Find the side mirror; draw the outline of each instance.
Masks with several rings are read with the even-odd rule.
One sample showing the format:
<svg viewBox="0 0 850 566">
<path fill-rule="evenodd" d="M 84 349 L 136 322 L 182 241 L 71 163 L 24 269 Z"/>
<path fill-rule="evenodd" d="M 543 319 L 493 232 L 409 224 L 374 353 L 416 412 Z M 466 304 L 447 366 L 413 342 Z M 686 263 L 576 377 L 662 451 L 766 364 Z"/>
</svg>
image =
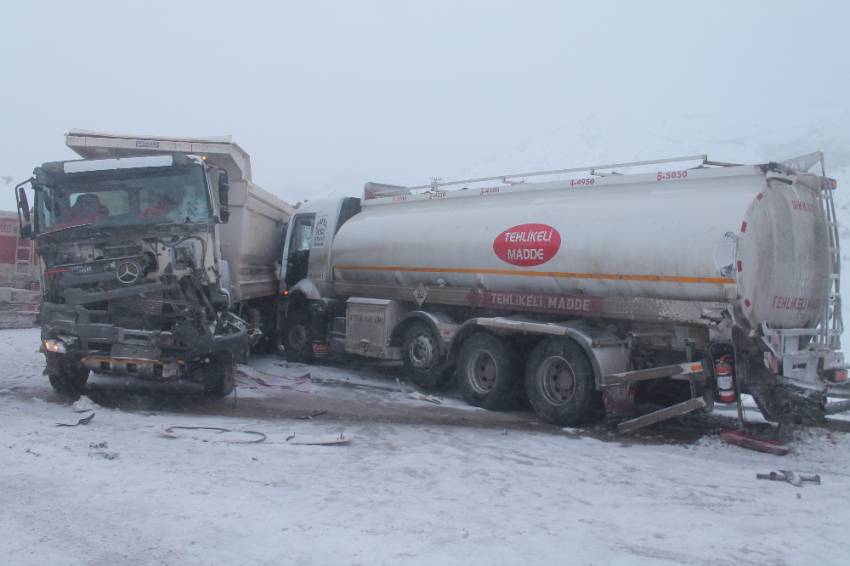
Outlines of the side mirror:
<svg viewBox="0 0 850 566">
<path fill-rule="evenodd" d="M 28 180 L 15 187 L 19 222 L 20 228 L 20 237 L 23 239 L 30 239 L 32 236 L 32 223 L 28 199 L 24 187 L 24 186 L 32 180 Z"/>
<path fill-rule="evenodd" d="M 225 170 L 219 170 L 219 180 L 218 185 L 219 191 L 220 213 L 220 219 L 222 223 L 227 223 L 229 219 L 229 190 L 230 190 L 227 173 Z"/>
</svg>

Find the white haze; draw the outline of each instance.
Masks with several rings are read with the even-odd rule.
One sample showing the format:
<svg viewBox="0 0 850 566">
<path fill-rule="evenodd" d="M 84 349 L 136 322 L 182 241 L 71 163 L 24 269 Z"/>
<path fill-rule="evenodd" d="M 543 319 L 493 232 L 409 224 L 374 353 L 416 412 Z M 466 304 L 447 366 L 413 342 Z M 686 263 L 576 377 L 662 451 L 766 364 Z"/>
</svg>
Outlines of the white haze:
<svg viewBox="0 0 850 566">
<path fill-rule="evenodd" d="M 562 2 L 149 2 L 78 2 L 5 2 L 0 10 L 0 209 L 13 208 L 12 187 L 42 161 L 74 158 L 61 135 L 72 127 L 147 134 L 196 136 L 230 134 L 252 154 L 255 182 L 292 202 L 327 194 L 358 194 L 366 180 L 408 184 L 425 182 L 434 175 L 443 178 L 707 152 L 717 159 L 740 161 L 774 159 L 823 147 L 830 162 L 848 163 L 848 44 L 846 30 L 850 9 L 842 2 L 597 2 L 593 4 Z"/>
</svg>

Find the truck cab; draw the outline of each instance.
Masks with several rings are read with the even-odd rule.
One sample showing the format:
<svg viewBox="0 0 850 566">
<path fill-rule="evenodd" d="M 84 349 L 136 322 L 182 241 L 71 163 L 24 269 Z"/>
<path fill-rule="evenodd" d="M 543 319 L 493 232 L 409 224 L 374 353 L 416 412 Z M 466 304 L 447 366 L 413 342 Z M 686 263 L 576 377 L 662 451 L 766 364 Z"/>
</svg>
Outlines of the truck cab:
<svg viewBox="0 0 850 566">
<path fill-rule="evenodd" d="M 274 328 L 273 322 L 265 322 L 261 313 L 270 311 L 278 288 L 273 266 L 280 234 L 292 208 L 251 184 L 248 156 L 236 145 L 222 139 L 190 141 L 170 138 L 138 138 L 74 131 L 65 141 L 85 159 L 46 163 L 36 168 L 32 178 L 16 187 L 22 232 L 34 240 L 41 267 L 42 299 L 38 321 L 51 384 L 58 392 L 73 395 L 83 390 L 90 371 L 158 381 L 183 380 L 198 382 L 209 396 L 224 396 L 232 390 L 234 362 L 247 356 L 250 346 L 262 337 L 264 328 Z M 33 205 L 31 211 L 25 185 L 30 185 Z"/>
<path fill-rule="evenodd" d="M 335 302 L 333 289 L 332 246 L 333 240 L 341 225 L 361 211 L 360 199 L 355 196 L 335 199 L 324 199 L 308 202 L 298 208 L 291 218 L 284 236 L 284 244 L 279 276 L 281 301 L 279 305 L 279 334 L 284 348 L 293 359 L 312 359 L 314 346 L 320 353 L 326 350 L 319 344 L 314 344 L 311 338 L 326 334 L 327 319 Z"/>
</svg>

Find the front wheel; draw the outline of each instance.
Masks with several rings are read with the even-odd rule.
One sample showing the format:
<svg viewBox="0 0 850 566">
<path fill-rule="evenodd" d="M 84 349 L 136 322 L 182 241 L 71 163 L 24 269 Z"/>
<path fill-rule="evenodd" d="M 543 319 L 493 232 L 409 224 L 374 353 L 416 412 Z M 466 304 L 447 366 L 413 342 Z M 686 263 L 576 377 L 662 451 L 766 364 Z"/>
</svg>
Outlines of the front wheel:
<svg viewBox="0 0 850 566">
<path fill-rule="evenodd" d="M 286 359 L 291 362 L 309 362 L 313 360 L 312 344 L 310 333 L 310 318 L 308 313 L 303 308 L 292 312 L 288 315 L 284 323 L 280 338 L 282 344 L 285 351 Z"/>
<path fill-rule="evenodd" d="M 417 386 L 428 389 L 437 387 L 443 384 L 446 379 L 445 357 L 440 339 L 429 325 L 421 321 L 414 321 L 404 333 L 402 343 L 403 362 L 408 376 Z"/>
<path fill-rule="evenodd" d="M 471 336 L 464 341 L 459 352 L 457 366 L 457 380 L 459 389 L 467 403 L 490 410 L 504 410 L 510 408 L 513 403 L 516 389 L 516 371 L 512 349 L 507 341 L 487 332 L 479 332 Z"/>
<path fill-rule="evenodd" d="M 235 359 L 233 355 L 229 353 L 221 353 L 210 357 L 207 363 L 199 369 L 201 376 L 201 380 L 205 395 L 215 398 L 221 398 L 225 397 L 231 393 L 235 386 Z"/>
<path fill-rule="evenodd" d="M 545 420 L 561 426 L 570 426 L 578 424 L 589 419 L 595 410 L 595 386 L 594 373 L 590 361 L 580 345 L 568 338 L 548 338 L 539 343 L 532 352 L 527 362 L 525 382 L 529 402 L 536 413 Z"/>
<path fill-rule="evenodd" d="M 47 372 L 50 384 L 55 391 L 60 394 L 74 397 L 79 395 L 84 392 L 86 383 L 90 373 L 89 369 L 77 363 L 71 363 L 64 354 L 47 354 Z"/>
</svg>

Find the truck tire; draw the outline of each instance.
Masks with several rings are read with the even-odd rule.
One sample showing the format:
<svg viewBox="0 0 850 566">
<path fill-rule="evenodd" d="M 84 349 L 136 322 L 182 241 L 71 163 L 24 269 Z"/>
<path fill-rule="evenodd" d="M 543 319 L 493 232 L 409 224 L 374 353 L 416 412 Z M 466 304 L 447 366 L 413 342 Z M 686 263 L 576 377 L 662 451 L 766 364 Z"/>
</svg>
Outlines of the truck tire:
<svg viewBox="0 0 850 566">
<path fill-rule="evenodd" d="M 421 321 L 414 321 L 404 332 L 402 342 L 402 356 L 405 369 L 408 376 L 413 383 L 422 388 L 432 389 L 444 384 L 447 379 L 447 374 L 445 366 L 445 356 L 440 339 L 428 324 Z"/>
<path fill-rule="evenodd" d="M 596 409 L 595 381 L 593 369 L 590 361 L 580 345 L 568 338 L 548 338 L 539 343 L 531 353 L 526 366 L 525 386 L 529 402 L 536 413 L 545 420 L 561 426 L 569 426 L 578 424 L 589 419 Z"/>
<path fill-rule="evenodd" d="M 312 344 L 310 333 L 310 317 L 306 310 L 299 309 L 292 312 L 286 317 L 281 334 L 281 342 L 285 351 L 285 356 L 288 361 L 293 362 L 309 362 L 313 360 Z"/>
<path fill-rule="evenodd" d="M 212 398 L 221 398 L 225 397 L 231 393 L 235 386 L 235 359 L 233 355 L 229 353 L 222 353 L 211 356 L 209 362 L 200 368 L 201 380 L 205 395 Z"/>
<path fill-rule="evenodd" d="M 85 386 L 90 373 L 89 369 L 78 364 L 69 362 L 64 355 L 58 354 L 47 354 L 53 358 L 48 359 L 48 375 L 49 381 L 53 389 L 59 394 L 76 397 L 80 395 L 85 390 Z"/>
<path fill-rule="evenodd" d="M 479 332 L 469 337 L 462 343 L 458 358 L 456 371 L 458 387 L 468 404 L 491 410 L 504 410 L 512 407 L 516 388 L 516 365 L 512 349 L 507 341 L 487 332 Z"/>
</svg>

